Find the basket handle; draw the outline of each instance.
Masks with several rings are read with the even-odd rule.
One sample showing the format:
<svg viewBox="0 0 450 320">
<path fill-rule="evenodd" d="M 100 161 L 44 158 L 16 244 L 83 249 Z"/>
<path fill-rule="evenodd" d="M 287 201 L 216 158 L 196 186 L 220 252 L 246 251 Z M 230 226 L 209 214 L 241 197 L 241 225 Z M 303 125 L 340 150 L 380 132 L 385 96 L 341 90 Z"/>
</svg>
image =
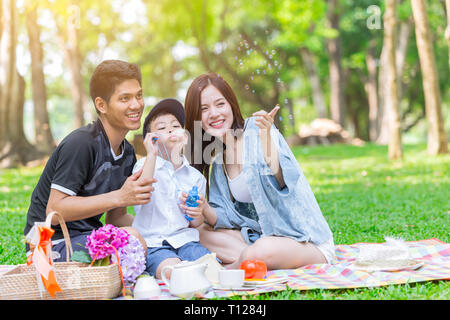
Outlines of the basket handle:
<svg viewBox="0 0 450 320">
<path fill-rule="evenodd" d="M 45 222 L 45 225 L 50 228 L 51 227 L 51 223 L 53 216 L 57 215 L 56 216 L 62 230 L 66 246 L 66 262 L 70 262 L 70 258 L 73 254 L 73 250 L 72 247 L 68 230 L 65 222 L 63 216 L 59 212 L 53 211 L 47 215 Z"/>
</svg>

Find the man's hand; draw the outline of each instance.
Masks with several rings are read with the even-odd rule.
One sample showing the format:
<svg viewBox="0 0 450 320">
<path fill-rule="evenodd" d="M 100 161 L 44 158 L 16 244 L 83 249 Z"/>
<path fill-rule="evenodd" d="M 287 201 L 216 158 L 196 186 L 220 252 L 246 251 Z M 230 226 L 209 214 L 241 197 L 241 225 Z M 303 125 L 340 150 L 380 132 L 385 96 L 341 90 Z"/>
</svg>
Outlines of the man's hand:
<svg viewBox="0 0 450 320">
<path fill-rule="evenodd" d="M 138 179 L 142 173 L 142 169 L 126 179 L 125 183 L 123 185 L 118 191 L 118 200 L 120 205 L 117 207 L 124 207 L 136 205 L 143 205 L 148 203 L 151 198 L 151 194 L 154 190 L 153 183 L 157 182 L 157 179 L 151 178 Z"/>
</svg>

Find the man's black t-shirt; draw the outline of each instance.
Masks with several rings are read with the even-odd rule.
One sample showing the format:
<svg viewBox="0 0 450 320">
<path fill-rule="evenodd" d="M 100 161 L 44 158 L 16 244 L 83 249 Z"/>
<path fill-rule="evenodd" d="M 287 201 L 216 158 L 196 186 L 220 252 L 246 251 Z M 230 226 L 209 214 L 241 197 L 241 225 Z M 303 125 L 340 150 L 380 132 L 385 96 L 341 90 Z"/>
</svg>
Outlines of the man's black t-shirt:
<svg viewBox="0 0 450 320">
<path fill-rule="evenodd" d="M 27 215 L 27 223 L 24 230 L 25 236 L 35 223 L 45 221 L 46 217 L 46 208 L 51 188 L 73 196 L 87 197 L 107 193 L 121 188 L 127 178 L 132 173 L 132 169 L 136 161 L 136 157 L 133 147 L 124 139 L 121 147 L 122 153 L 116 157 L 110 146 L 106 133 L 100 119 L 88 125 L 80 128 L 67 135 L 54 151 L 48 161 L 35 189 L 32 194 L 30 206 Z M 103 213 L 96 216 L 76 221 L 66 222 L 71 237 L 102 227 L 100 219 Z M 55 233 L 51 239 L 55 240 L 63 238 L 61 227 L 53 226 Z"/>
</svg>

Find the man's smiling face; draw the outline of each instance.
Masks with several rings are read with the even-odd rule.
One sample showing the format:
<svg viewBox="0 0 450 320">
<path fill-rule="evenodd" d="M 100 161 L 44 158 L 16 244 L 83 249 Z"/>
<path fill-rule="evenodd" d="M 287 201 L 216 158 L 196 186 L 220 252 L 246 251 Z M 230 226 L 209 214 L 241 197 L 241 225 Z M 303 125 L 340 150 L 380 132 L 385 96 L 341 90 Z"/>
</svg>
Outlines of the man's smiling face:
<svg viewBox="0 0 450 320">
<path fill-rule="evenodd" d="M 104 117 L 112 127 L 122 130 L 130 131 L 139 129 L 141 124 L 141 118 L 144 107 L 144 101 L 141 87 L 138 81 L 134 79 L 128 79 L 115 86 L 115 89 L 109 100 L 106 104 L 105 112 L 102 113 Z"/>
</svg>

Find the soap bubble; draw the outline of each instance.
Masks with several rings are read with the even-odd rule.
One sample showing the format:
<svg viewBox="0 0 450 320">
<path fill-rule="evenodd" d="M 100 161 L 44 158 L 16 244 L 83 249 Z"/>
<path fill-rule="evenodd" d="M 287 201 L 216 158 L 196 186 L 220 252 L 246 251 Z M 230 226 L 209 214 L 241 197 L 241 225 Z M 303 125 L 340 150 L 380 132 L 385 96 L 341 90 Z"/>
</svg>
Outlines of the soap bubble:
<svg viewBox="0 0 450 320">
<path fill-rule="evenodd" d="M 276 51 L 274 50 L 272 50 L 272 54 L 275 55 L 276 53 Z"/>
<path fill-rule="evenodd" d="M 245 86 L 246 91 L 247 90 L 249 90 L 249 85 L 247 83 Z"/>
<path fill-rule="evenodd" d="M 289 101 L 286 97 L 284 100 L 285 104 L 288 104 Z"/>
<path fill-rule="evenodd" d="M 256 69 L 256 73 L 259 74 L 260 74 L 260 70 L 258 69 Z"/>
</svg>

